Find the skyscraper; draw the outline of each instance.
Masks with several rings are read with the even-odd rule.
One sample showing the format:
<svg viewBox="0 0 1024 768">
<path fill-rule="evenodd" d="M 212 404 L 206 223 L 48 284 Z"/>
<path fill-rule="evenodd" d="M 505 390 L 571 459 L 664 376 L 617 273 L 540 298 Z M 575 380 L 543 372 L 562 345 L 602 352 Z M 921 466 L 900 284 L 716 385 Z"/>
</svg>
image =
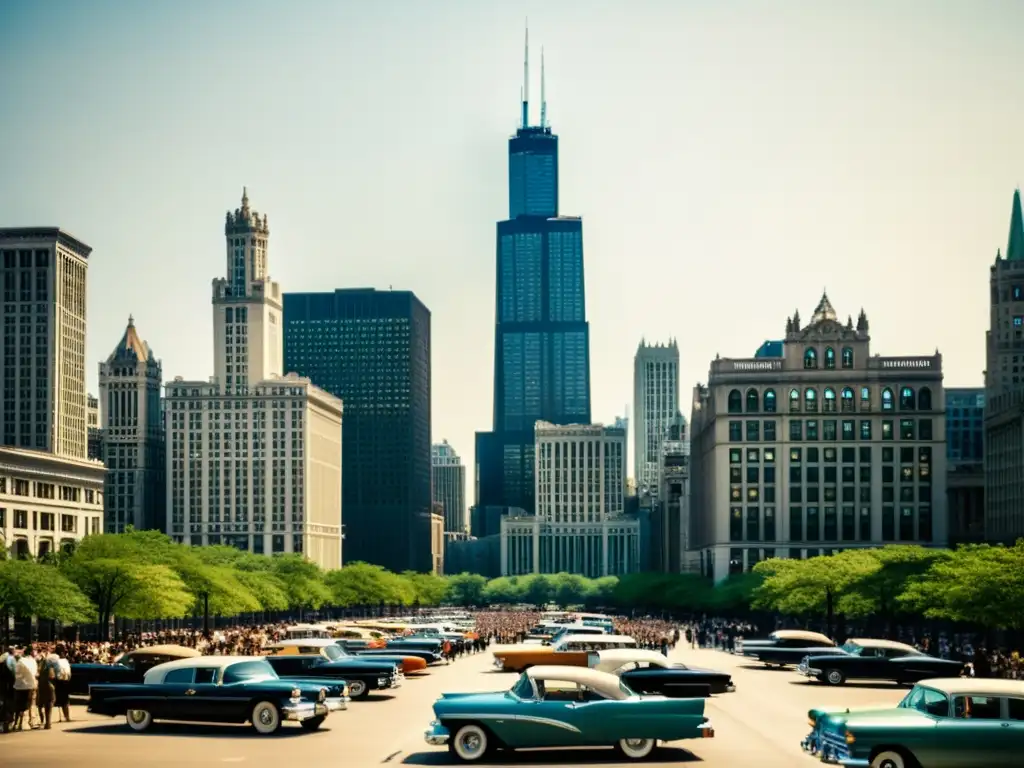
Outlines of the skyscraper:
<svg viewBox="0 0 1024 768">
<path fill-rule="evenodd" d="M 660 484 L 659 479 L 662 461 L 662 445 L 668 438 L 668 430 L 679 412 L 679 389 L 678 385 L 679 359 L 678 347 L 674 339 L 666 345 L 659 344 L 649 345 L 641 341 L 634 359 L 635 457 L 635 478 L 639 489 L 657 495 Z"/>
<path fill-rule="evenodd" d="M 324 293 L 293 293 L 284 296 L 284 341 L 286 370 L 298 372 L 345 402 L 341 484 L 345 515 L 345 548 L 347 561 L 367 561 L 397 571 L 410 569 L 425 572 L 433 569 L 431 538 L 431 402 L 430 311 L 409 291 L 379 291 L 372 289 L 350 289 Z"/>
<path fill-rule="evenodd" d="M 128 525 L 140 530 L 165 528 L 166 522 L 166 461 L 161 406 L 162 367 L 149 346 L 138 334 L 133 320 L 130 316 L 123 336 L 107 359 L 99 367 L 101 446 L 102 457 L 107 469 L 105 483 L 106 512 L 105 529 L 107 533 L 122 533 Z"/>
<path fill-rule="evenodd" d="M 586 318 L 581 218 L 560 215 L 558 201 L 558 140 L 547 123 L 542 59 L 542 100 L 540 124 L 530 125 L 528 49 L 527 45 L 521 124 L 509 143 L 509 219 L 497 223 L 494 386 L 492 431 L 476 433 L 476 504 L 534 509 L 534 424 L 542 420 L 556 425 L 587 424 L 591 419 L 589 366 L 589 328 Z"/>
<path fill-rule="evenodd" d="M 469 529 L 465 499 L 465 468 L 460 458 L 451 445 L 446 441 L 432 446 L 432 500 L 442 506 L 444 518 L 444 532 L 449 533 L 467 534 Z"/>
</svg>

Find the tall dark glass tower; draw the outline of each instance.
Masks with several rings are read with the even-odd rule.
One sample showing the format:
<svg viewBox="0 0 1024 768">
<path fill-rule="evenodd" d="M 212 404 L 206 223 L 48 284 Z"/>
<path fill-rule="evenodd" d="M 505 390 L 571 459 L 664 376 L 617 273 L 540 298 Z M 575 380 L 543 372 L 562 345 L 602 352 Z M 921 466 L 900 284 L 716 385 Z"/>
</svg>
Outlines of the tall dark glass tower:
<svg viewBox="0 0 1024 768">
<path fill-rule="evenodd" d="M 322 293 L 284 293 L 283 306 L 285 370 L 310 378 L 314 384 L 342 399 L 344 411 L 342 433 L 342 512 L 345 536 L 344 553 L 346 562 L 367 561 L 397 572 L 409 569 L 426 572 L 432 569 L 431 523 L 431 401 L 430 312 L 412 292 L 353 289 Z"/>
<path fill-rule="evenodd" d="M 591 421 L 589 363 L 589 328 L 586 320 L 581 219 L 558 214 L 558 139 L 547 124 L 542 58 L 542 101 L 540 125 L 529 125 L 528 54 L 527 50 L 521 124 L 515 135 L 509 139 L 509 219 L 497 223 L 494 387 L 492 432 L 476 433 L 476 505 L 518 507 L 534 512 L 534 424 L 540 420 L 556 424 L 585 424 Z"/>
</svg>

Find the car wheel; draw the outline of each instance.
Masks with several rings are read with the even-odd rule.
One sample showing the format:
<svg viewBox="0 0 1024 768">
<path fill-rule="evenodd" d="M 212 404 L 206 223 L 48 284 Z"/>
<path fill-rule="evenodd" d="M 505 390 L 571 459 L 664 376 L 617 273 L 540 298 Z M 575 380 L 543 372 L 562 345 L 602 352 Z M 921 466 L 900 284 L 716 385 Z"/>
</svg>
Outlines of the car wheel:
<svg viewBox="0 0 1024 768">
<path fill-rule="evenodd" d="M 652 739 L 620 739 L 616 746 L 617 750 L 628 759 L 637 760 L 641 760 L 649 757 L 656 747 L 656 740 Z"/>
<path fill-rule="evenodd" d="M 870 763 L 871 768 L 906 768 L 906 761 L 902 755 L 896 752 L 890 751 L 884 751 L 875 756 Z"/>
<path fill-rule="evenodd" d="M 369 695 L 370 691 L 369 687 L 365 681 L 359 680 L 354 680 L 349 682 L 349 696 L 353 699 L 360 699 L 365 698 Z"/>
<path fill-rule="evenodd" d="M 325 721 L 326 717 L 321 715 L 305 720 L 301 721 L 301 726 L 304 730 L 311 731 L 318 730 L 321 725 Z"/>
<path fill-rule="evenodd" d="M 489 742 L 487 733 L 481 726 L 474 724 L 465 724 L 458 729 L 449 743 L 450 752 L 463 762 L 471 762 L 481 760 L 488 750 Z"/>
<path fill-rule="evenodd" d="M 836 686 L 841 685 L 845 682 L 845 677 L 841 671 L 833 668 L 825 671 L 824 676 L 825 681 L 830 685 Z"/>
<path fill-rule="evenodd" d="M 145 710 L 140 710 L 132 709 L 127 711 L 126 716 L 127 725 L 134 731 L 139 732 L 147 730 L 153 724 L 153 718 L 151 713 Z"/>
<path fill-rule="evenodd" d="M 261 701 L 254 706 L 251 715 L 251 720 L 252 726 L 260 735 L 270 735 L 276 732 L 280 728 L 281 722 L 280 714 L 276 705 L 268 701 Z"/>
</svg>

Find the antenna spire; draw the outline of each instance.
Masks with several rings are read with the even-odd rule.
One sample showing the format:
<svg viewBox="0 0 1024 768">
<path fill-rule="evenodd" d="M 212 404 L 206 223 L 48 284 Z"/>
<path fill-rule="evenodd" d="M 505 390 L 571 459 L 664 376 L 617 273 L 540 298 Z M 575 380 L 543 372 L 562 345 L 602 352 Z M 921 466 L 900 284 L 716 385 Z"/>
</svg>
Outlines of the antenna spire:
<svg viewBox="0 0 1024 768">
<path fill-rule="evenodd" d="M 522 92 L 522 110 L 521 121 L 523 129 L 529 127 L 529 45 L 528 18 L 526 22 L 524 53 L 524 82 Z"/>
<path fill-rule="evenodd" d="M 546 99 L 545 76 L 544 49 L 542 45 L 541 54 L 541 102 L 540 125 L 541 128 L 547 128 L 547 119 L 546 115 L 547 109 Z"/>
</svg>

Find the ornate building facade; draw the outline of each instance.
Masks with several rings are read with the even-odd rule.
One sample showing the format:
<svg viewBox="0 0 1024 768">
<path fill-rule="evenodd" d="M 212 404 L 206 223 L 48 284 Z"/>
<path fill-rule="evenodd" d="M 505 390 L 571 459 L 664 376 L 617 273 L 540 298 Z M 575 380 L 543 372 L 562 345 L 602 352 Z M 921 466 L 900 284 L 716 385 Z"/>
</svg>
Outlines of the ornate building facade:
<svg viewBox="0 0 1024 768">
<path fill-rule="evenodd" d="M 770 557 L 807 557 L 853 548 L 900 542 L 944 547 L 949 539 L 946 492 L 945 402 L 941 354 L 887 358 L 870 353 L 869 320 L 862 310 L 857 321 L 840 321 L 827 296 L 823 295 L 808 325 L 802 325 L 798 311 L 787 323 L 781 358 L 714 359 L 707 384 L 695 387 L 691 421 L 691 545 L 702 573 L 719 581 Z"/>
<path fill-rule="evenodd" d="M 641 493 L 649 493 L 655 497 L 660 491 L 659 477 L 661 472 L 662 448 L 668 434 L 669 427 L 679 417 L 679 350 L 674 339 L 667 344 L 648 344 L 642 340 L 634 358 L 634 445 L 635 479 Z"/>
</svg>

